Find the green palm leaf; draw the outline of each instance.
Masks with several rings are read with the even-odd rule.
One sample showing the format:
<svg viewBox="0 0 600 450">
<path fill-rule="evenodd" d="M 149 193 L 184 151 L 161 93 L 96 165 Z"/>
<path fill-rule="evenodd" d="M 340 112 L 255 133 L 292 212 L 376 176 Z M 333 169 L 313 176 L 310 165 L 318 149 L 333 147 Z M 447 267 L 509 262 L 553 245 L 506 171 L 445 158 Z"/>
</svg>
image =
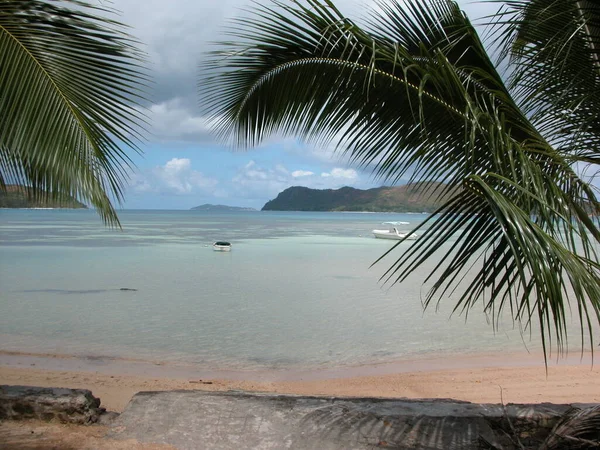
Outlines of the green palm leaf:
<svg viewBox="0 0 600 450">
<path fill-rule="evenodd" d="M 577 176 L 570 164 L 578 153 L 555 143 L 560 131 L 547 133 L 546 125 L 526 105 L 524 93 L 506 85 L 489 58 L 473 26 L 453 1 L 380 2 L 364 28 L 345 18 L 330 1 L 300 0 L 285 4 L 276 0 L 273 7 L 257 7 L 251 19 L 234 23 L 232 41 L 221 43 L 204 68 L 207 77 L 201 89 L 222 137 L 233 137 L 238 146 L 254 145 L 273 133 L 293 134 L 318 143 L 335 142 L 358 165 L 372 170 L 375 177 L 394 182 L 409 174 L 413 182 L 444 181 L 452 198 L 425 223 L 430 227 L 385 273 L 383 280 L 400 283 L 434 253 L 441 261 L 429 277 L 435 281 L 425 304 L 461 289 L 456 309 L 469 310 L 479 303 L 498 319 L 504 309 L 527 326 L 534 320 L 539 323 L 544 350 L 554 335 L 560 350 L 567 337 L 568 306 L 573 302 L 582 327 L 591 335 L 594 324 L 600 323 L 600 274 L 596 249 L 600 236 L 597 223 L 587 215 L 599 205 L 592 187 Z M 467 272 L 473 272 L 472 281 L 465 281 Z M 503 40 L 512 44 L 510 32 Z"/>
<path fill-rule="evenodd" d="M 131 161 L 121 146 L 136 149 L 143 121 L 139 106 L 143 98 L 144 82 L 143 55 L 137 50 L 135 41 L 124 32 L 121 24 L 101 16 L 109 11 L 81 1 L 1 0 L 0 8 L 0 186 L 10 183 L 30 185 L 38 195 L 51 196 L 67 194 L 92 204 L 107 223 L 115 225 L 119 223 L 110 198 L 120 202 Z"/>
<path fill-rule="evenodd" d="M 584 0 L 510 0 L 506 11 L 498 17 L 498 22 L 504 25 L 502 39 L 505 43 L 504 53 L 512 69 L 510 84 L 515 96 L 520 99 L 524 111 L 530 115 L 537 128 L 560 150 L 575 160 L 600 162 L 600 3 Z"/>
</svg>

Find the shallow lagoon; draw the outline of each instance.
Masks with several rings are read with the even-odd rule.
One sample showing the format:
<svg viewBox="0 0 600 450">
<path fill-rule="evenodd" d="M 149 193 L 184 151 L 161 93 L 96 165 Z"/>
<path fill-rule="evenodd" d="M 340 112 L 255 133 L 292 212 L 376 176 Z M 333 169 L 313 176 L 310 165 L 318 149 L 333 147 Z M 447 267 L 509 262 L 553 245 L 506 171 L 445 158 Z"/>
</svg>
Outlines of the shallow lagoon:
<svg viewBox="0 0 600 450">
<path fill-rule="evenodd" d="M 439 309 L 423 311 L 421 302 L 427 290 L 421 282 L 436 261 L 431 261 L 405 284 L 393 286 L 382 285 L 378 280 L 393 259 L 368 267 L 395 242 L 374 239 L 369 231 L 384 221 L 407 221 L 416 226 L 427 215 L 275 212 L 209 213 L 190 211 L 121 211 L 122 231 L 105 229 L 93 211 L 41 210 L 1 210 L 0 215 L 0 350 L 86 356 L 104 356 L 201 365 L 215 369 L 280 369 L 347 366 L 425 357 L 518 351 L 537 348 L 537 335 L 532 342 L 507 320 L 496 332 L 480 309 L 472 311 L 466 324 L 463 316 L 450 316 L 453 299 L 444 300 Z M 229 253 L 213 252 L 211 242 L 222 239 L 231 241 L 234 249 Z M 396 258 L 407 242 L 393 252 Z"/>
</svg>

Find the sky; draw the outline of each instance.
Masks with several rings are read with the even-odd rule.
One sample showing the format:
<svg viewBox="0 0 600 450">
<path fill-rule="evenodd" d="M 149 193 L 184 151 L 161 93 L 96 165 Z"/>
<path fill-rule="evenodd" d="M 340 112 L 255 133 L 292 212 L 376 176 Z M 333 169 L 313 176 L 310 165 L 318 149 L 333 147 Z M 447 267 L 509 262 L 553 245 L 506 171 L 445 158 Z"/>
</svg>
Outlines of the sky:
<svg viewBox="0 0 600 450">
<path fill-rule="evenodd" d="M 244 15 L 244 10 L 252 7 L 252 0 L 106 0 L 95 0 L 118 11 L 117 19 L 131 27 L 130 33 L 143 43 L 142 48 L 147 54 L 149 73 L 153 81 L 148 93 L 148 133 L 140 147 L 144 154 L 128 153 L 137 167 L 131 172 L 122 207 L 126 209 L 187 209 L 206 203 L 259 208 L 289 186 L 302 186 L 321 189 L 349 186 L 364 189 L 381 186 L 371 173 L 352 166 L 331 148 L 321 148 L 307 144 L 294 137 L 273 137 L 254 149 L 238 150 L 219 142 L 207 123 L 198 94 L 199 64 L 213 42 L 226 38 L 224 32 L 229 20 Z M 375 4 L 375 0 L 335 0 L 336 6 L 347 16 L 353 19 L 364 17 L 367 8 Z M 474 23 L 497 9 L 497 5 L 486 2 L 458 0 Z"/>
</svg>

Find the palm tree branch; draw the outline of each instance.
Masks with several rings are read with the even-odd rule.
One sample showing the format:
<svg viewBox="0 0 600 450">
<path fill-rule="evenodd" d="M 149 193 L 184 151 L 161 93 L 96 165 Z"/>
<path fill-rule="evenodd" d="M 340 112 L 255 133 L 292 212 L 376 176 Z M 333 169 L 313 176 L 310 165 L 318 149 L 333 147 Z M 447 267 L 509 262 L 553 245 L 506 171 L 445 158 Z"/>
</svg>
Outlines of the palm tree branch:
<svg viewBox="0 0 600 450">
<path fill-rule="evenodd" d="M 444 181 L 451 198 L 414 231 L 426 230 L 381 277 L 385 283 L 401 282 L 435 254 L 441 256 L 425 282 L 433 282 L 425 303 L 456 293 L 463 286 L 454 310 L 468 311 L 479 301 L 500 320 L 501 311 L 509 307 L 513 319 L 530 327 L 537 317 L 545 355 L 554 335 L 560 348 L 566 340 L 566 306 L 573 291 L 582 330 L 594 311 L 600 322 L 600 275 L 597 250 L 600 234 L 594 220 L 587 217 L 588 207 L 599 208 L 592 188 L 577 176 L 569 164 L 580 155 L 567 151 L 567 142 L 555 146 L 555 134 L 544 133 L 562 119 L 558 114 L 550 125 L 533 120 L 492 64 L 473 28 L 454 2 L 421 0 L 404 5 L 395 0 L 381 4 L 383 13 L 374 11 L 370 30 L 364 30 L 318 0 L 296 1 L 291 6 L 278 3 L 284 14 L 264 7 L 251 22 L 240 22 L 232 34 L 240 40 L 223 44 L 223 49 L 213 53 L 208 66 L 212 74 L 204 88 L 209 93 L 209 108 L 222 135 L 232 133 L 242 145 L 254 144 L 268 135 L 281 131 L 327 142 L 337 140 L 337 146 L 358 166 L 372 169 L 374 176 L 395 182 L 411 171 L 411 181 Z M 594 159 L 594 153 L 581 153 L 585 158 Z"/>
<path fill-rule="evenodd" d="M 448 110 L 458 115 L 462 118 L 466 118 L 465 114 L 460 111 L 447 102 L 424 89 L 423 88 L 395 75 L 376 68 L 373 68 L 363 64 L 351 61 L 331 58 L 305 58 L 291 61 L 269 69 L 268 71 L 261 75 L 249 89 L 245 96 L 240 103 L 238 115 L 243 111 L 249 98 L 256 93 L 257 89 L 267 80 L 273 76 L 289 68 L 297 66 L 316 64 L 330 64 L 336 66 L 344 66 L 349 68 L 358 69 L 378 75 L 403 84 L 412 89 L 420 95 L 424 95 L 443 106 Z"/>
<path fill-rule="evenodd" d="M 80 10 L 35 0 L 24 3 L 5 0 L 1 5 L 0 34 L 3 68 L 0 72 L 0 96 L 2 148 L 12 155 L 4 159 L 13 163 L 3 164 L 2 179 L 9 177 L 22 184 L 31 184 L 49 195 L 64 193 L 92 202 L 107 223 L 118 225 L 118 219 L 108 195 L 120 202 L 123 196 L 123 185 L 133 161 L 120 147 L 119 142 L 139 152 L 136 142 L 142 135 L 144 122 L 140 108 L 145 88 L 143 58 L 131 37 L 119 30 L 122 25 L 115 21 L 91 14 L 87 10 L 109 11 L 83 2 L 69 0 L 65 3 L 76 5 Z"/>
<path fill-rule="evenodd" d="M 22 48 L 22 49 L 36 65 L 40 71 L 52 86 L 62 100 L 64 105 L 70 110 L 72 115 L 80 125 L 81 129 L 85 132 L 91 145 L 93 145 L 98 154 L 100 153 L 94 139 L 91 139 L 91 135 L 85 123 L 81 118 L 79 112 L 73 107 L 71 102 L 67 98 L 61 88 L 58 86 L 53 77 L 51 77 L 45 68 L 34 54 L 18 39 L 7 29 L 0 23 L 0 31 L 2 31 L 12 39 L 16 44 Z"/>
</svg>

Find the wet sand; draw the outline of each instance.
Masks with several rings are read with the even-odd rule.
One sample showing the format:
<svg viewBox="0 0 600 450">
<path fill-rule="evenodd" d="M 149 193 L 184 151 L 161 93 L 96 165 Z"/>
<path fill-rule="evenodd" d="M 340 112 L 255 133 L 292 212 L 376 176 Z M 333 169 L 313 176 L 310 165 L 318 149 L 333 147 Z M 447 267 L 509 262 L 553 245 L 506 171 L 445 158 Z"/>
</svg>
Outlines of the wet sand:
<svg viewBox="0 0 600 450">
<path fill-rule="evenodd" d="M 133 395 L 140 391 L 191 389 L 214 391 L 238 390 L 309 395 L 369 397 L 444 398 L 485 403 L 579 403 L 600 402 L 600 364 L 592 365 L 591 354 L 573 354 L 566 358 L 549 361 L 547 373 L 541 355 L 520 354 L 482 355 L 397 361 L 385 364 L 312 370 L 262 371 L 214 371 L 199 367 L 167 365 L 155 362 L 48 355 L 22 354 L 10 352 L 0 352 L 0 384 L 79 388 L 89 389 L 102 400 L 102 405 L 109 410 L 122 411 Z"/>
</svg>

